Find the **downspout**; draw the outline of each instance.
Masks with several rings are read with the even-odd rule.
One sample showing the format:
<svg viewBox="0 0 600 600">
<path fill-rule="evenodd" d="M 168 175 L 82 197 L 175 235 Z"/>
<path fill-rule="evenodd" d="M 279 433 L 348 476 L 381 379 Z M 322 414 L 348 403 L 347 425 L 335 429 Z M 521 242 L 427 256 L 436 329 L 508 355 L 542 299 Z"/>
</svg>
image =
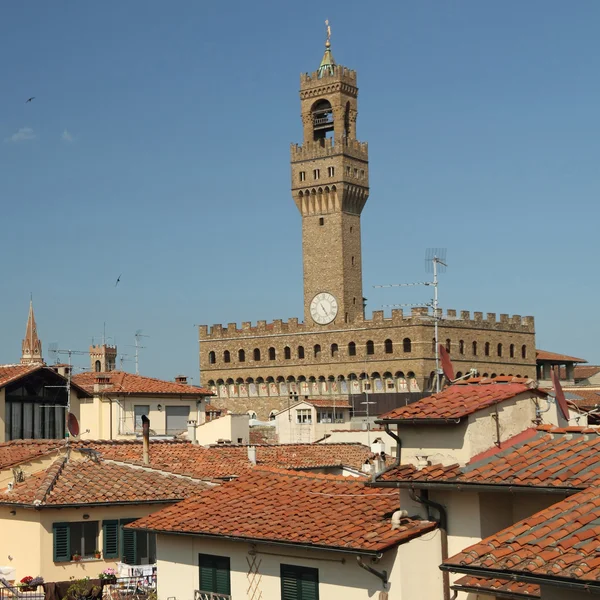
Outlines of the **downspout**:
<svg viewBox="0 0 600 600">
<path fill-rule="evenodd" d="M 381 572 L 375 569 L 371 566 L 365 563 L 360 555 L 356 556 L 357 563 L 360 567 L 379 578 L 383 582 L 384 590 L 386 589 L 388 582 L 388 574 L 386 570 L 381 571 Z"/>
<path fill-rule="evenodd" d="M 441 544 L 442 564 L 446 561 L 448 557 L 447 521 L 447 513 L 445 508 L 440 504 L 429 499 L 427 490 L 422 490 L 420 497 L 416 495 L 414 489 L 410 489 L 409 494 L 412 500 L 425 505 L 429 516 L 431 508 L 437 510 L 439 515 L 438 524 L 441 534 Z M 450 594 L 449 573 L 443 570 L 443 600 L 450 600 Z"/>
</svg>

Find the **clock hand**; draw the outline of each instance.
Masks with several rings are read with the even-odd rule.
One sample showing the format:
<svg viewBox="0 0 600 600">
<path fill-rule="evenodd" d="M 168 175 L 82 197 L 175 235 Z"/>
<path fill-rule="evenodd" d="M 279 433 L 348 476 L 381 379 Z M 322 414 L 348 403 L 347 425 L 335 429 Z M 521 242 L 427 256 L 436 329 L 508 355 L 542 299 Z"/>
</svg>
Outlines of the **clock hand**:
<svg viewBox="0 0 600 600">
<path fill-rule="evenodd" d="M 326 311 L 327 312 L 322 303 L 319 304 L 319 305 L 322 310 L 323 310 L 323 314 L 326 315 Z"/>
</svg>

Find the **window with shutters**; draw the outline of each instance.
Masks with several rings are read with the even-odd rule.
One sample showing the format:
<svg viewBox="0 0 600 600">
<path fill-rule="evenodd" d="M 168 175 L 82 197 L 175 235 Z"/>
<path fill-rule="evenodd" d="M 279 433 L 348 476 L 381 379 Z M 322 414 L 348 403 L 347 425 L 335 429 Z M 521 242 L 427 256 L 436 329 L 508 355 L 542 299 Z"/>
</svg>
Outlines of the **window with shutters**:
<svg viewBox="0 0 600 600">
<path fill-rule="evenodd" d="M 53 558 L 54 562 L 62 562 L 72 560 L 73 555 L 77 554 L 81 557 L 94 557 L 95 551 L 98 547 L 98 527 L 99 523 L 96 521 L 85 521 L 81 522 L 61 523 L 53 523 Z"/>
<path fill-rule="evenodd" d="M 123 519 L 121 520 L 105 520 L 102 525 L 103 533 L 103 554 L 104 558 L 117 558 L 127 564 L 154 564 L 156 561 L 156 537 L 153 533 L 131 530 L 123 527 L 137 519 Z"/>
<path fill-rule="evenodd" d="M 68 523 L 53 523 L 53 562 L 63 562 L 71 560 L 69 525 Z"/>
<path fill-rule="evenodd" d="M 231 594 L 230 575 L 230 557 L 203 554 L 199 554 L 198 565 L 199 563 L 199 588 L 201 592 L 210 592 L 218 594 Z"/>
<path fill-rule="evenodd" d="M 281 576 L 281 600 L 319 600 L 318 579 L 318 569 L 292 565 L 281 564 L 280 570 Z"/>
</svg>

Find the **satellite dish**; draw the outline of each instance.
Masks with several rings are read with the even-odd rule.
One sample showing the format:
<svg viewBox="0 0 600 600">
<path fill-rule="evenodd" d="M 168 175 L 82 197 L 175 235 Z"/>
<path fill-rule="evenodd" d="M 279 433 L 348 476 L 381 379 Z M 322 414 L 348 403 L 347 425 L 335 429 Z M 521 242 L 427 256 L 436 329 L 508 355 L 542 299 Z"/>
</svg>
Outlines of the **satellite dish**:
<svg viewBox="0 0 600 600">
<path fill-rule="evenodd" d="M 77 437 L 79 434 L 79 424 L 77 419 L 74 414 L 69 412 L 67 419 L 67 427 L 69 432 L 73 437 Z"/>
<path fill-rule="evenodd" d="M 446 378 L 449 382 L 453 381 L 455 376 L 454 371 L 451 360 L 449 354 L 446 349 L 441 343 L 438 346 L 441 363 L 442 370 Z"/>
<path fill-rule="evenodd" d="M 569 411 L 565 396 L 561 386 L 557 370 L 553 369 L 551 372 L 551 378 L 553 383 L 555 398 L 564 418 L 568 421 L 569 419 Z"/>
</svg>

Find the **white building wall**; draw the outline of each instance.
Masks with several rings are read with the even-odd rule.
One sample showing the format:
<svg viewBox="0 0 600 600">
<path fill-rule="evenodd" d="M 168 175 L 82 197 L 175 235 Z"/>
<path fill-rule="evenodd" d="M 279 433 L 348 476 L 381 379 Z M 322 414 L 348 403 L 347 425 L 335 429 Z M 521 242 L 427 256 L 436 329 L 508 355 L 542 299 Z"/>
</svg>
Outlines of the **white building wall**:
<svg viewBox="0 0 600 600">
<path fill-rule="evenodd" d="M 281 597 L 280 578 L 280 564 L 299 565 L 319 569 L 319 594 L 322 599 L 365 600 L 376 600 L 384 589 L 381 580 L 358 566 L 355 554 L 349 554 L 316 550 L 306 550 L 263 544 L 256 545 L 257 555 L 248 554 L 252 547 L 249 543 L 214 540 L 191 536 L 157 535 L 158 600 L 166 600 L 171 597 L 181 600 L 193 600 L 195 590 L 199 589 L 198 554 L 203 553 L 230 557 L 231 575 L 231 595 L 234 600 L 260 598 L 276 600 Z M 380 571 L 388 570 L 390 581 L 388 587 L 389 597 L 398 600 L 442 600 L 441 575 L 437 566 L 440 560 L 436 538 L 440 533 L 431 532 L 420 539 L 386 552 L 379 562 L 371 563 L 371 557 L 363 557 L 364 561 Z M 415 573 L 422 573 L 424 577 L 415 577 Z"/>
<path fill-rule="evenodd" d="M 396 453 L 396 441 L 382 430 L 374 430 L 368 431 L 360 429 L 353 430 L 349 429 L 340 431 L 332 431 L 328 437 L 318 442 L 321 443 L 329 444 L 336 443 L 358 443 L 369 446 L 377 439 L 381 439 L 385 447 L 385 452 L 388 457 L 395 457 Z"/>
<path fill-rule="evenodd" d="M 208 421 L 203 424 L 196 427 L 196 440 L 201 445 L 207 445 L 216 444 L 221 440 L 228 440 L 235 444 L 239 443 L 244 444 L 249 444 L 249 414 L 228 414 L 218 418 Z"/>
<path fill-rule="evenodd" d="M 318 409 L 311 404 L 303 401 L 292 403 L 291 407 L 280 412 L 275 417 L 275 422 L 279 443 L 285 444 L 304 443 L 312 443 L 322 438 L 327 434 L 336 429 L 344 429 L 350 427 L 350 410 L 348 407 L 335 409 L 335 413 L 341 413 L 342 417 L 339 422 L 325 423 L 326 422 L 318 423 L 317 418 Z M 311 418 L 311 423 L 297 423 L 297 410 L 310 410 Z M 334 412 L 334 407 L 330 409 L 322 409 Z"/>
</svg>

